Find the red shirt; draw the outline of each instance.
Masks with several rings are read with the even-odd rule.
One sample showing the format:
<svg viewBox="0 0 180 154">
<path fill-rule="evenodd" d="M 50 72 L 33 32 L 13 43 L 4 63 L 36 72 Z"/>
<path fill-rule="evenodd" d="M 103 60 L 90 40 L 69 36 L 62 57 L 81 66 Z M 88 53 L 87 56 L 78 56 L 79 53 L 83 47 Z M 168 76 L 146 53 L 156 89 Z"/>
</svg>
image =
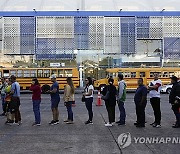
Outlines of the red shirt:
<svg viewBox="0 0 180 154">
<path fill-rule="evenodd" d="M 41 87 L 38 85 L 31 85 L 30 89 L 33 93 L 32 98 L 32 100 L 41 100 Z"/>
</svg>

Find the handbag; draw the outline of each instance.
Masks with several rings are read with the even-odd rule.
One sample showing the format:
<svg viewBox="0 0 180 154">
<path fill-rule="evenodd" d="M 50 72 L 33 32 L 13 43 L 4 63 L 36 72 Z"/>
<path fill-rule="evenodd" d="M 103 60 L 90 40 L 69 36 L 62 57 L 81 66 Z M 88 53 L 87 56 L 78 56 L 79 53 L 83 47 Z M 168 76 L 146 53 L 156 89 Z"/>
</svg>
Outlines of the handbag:
<svg viewBox="0 0 180 154">
<path fill-rule="evenodd" d="M 109 99 L 109 96 L 110 93 L 107 87 L 107 91 L 105 96 L 104 94 L 101 98 L 106 101 Z"/>
<path fill-rule="evenodd" d="M 83 95 L 81 99 L 82 102 L 85 102 L 85 96 Z M 84 90 L 85 93 L 87 91 L 88 92 L 88 88 L 87 86 Z M 87 88 L 87 90 L 85 89 Z"/>
<path fill-rule="evenodd" d="M 179 105 L 180 105 L 180 97 L 176 96 L 175 99 L 174 104 Z"/>
<path fill-rule="evenodd" d="M 83 95 L 81 99 L 82 102 L 85 102 L 85 96 Z"/>
</svg>

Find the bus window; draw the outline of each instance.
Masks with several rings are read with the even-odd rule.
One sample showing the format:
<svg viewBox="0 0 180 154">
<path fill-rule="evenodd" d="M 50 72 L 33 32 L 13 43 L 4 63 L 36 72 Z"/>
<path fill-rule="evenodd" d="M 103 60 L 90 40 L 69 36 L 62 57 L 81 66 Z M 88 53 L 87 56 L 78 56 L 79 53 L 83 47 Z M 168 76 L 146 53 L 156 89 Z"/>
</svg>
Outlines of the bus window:
<svg viewBox="0 0 180 154">
<path fill-rule="evenodd" d="M 5 77 L 9 77 L 9 70 L 3 70 L 3 75 L 1 76 Z"/>
<path fill-rule="evenodd" d="M 131 78 L 136 78 L 136 72 L 131 72 Z"/>
<path fill-rule="evenodd" d="M 155 73 L 157 73 L 160 78 L 161 76 L 161 72 L 150 72 L 150 77 L 152 77 L 153 78 Z"/>
<path fill-rule="evenodd" d="M 53 69 L 51 70 L 51 74 L 53 74 L 57 75 L 57 70 Z"/>
<path fill-rule="evenodd" d="M 21 70 L 17 70 L 17 77 L 23 77 L 23 71 Z"/>
<path fill-rule="evenodd" d="M 58 77 L 64 77 L 64 73 L 63 70 L 58 70 Z"/>
<path fill-rule="evenodd" d="M 44 77 L 50 77 L 50 70 L 44 70 Z"/>
<path fill-rule="evenodd" d="M 131 73 L 129 72 L 124 72 L 124 77 L 126 78 L 130 78 L 131 77 Z"/>
<path fill-rule="evenodd" d="M 117 77 L 117 73 L 113 73 L 113 78 L 116 78 Z"/>
<path fill-rule="evenodd" d="M 43 70 L 38 70 L 37 75 L 37 77 L 43 77 Z"/>
<path fill-rule="evenodd" d="M 163 72 L 162 75 L 162 77 L 167 77 L 165 78 L 169 77 L 169 76 L 168 72 Z"/>
<path fill-rule="evenodd" d="M 10 70 L 10 75 L 12 75 L 16 76 L 16 70 Z"/>
<path fill-rule="evenodd" d="M 142 77 L 140 78 L 145 77 L 145 72 L 140 72 L 140 77 Z"/>
<path fill-rule="evenodd" d="M 36 70 L 31 70 L 30 76 L 32 77 L 36 77 Z"/>
<path fill-rule="evenodd" d="M 169 77 L 170 77 L 174 76 L 174 72 L 169 72 Z"/>
<path fill-rule="evenodd" d="M 67 69 L 69 70 L 64 70 L 65 76 L 66 77 L 72 77 L 72 70 Z"/>
<path fill-rule="evenodd" d="M 24 77 L 30 77 L 30 70 L 24 70 Z"/>
</svg>

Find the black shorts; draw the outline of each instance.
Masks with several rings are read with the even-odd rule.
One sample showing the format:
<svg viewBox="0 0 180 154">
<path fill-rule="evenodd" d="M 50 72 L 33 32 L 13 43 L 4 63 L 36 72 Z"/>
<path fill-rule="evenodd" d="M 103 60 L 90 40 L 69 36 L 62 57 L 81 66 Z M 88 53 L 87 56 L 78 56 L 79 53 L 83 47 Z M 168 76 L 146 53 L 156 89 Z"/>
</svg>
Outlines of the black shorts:
<svg viewBox="0 0 180 154">
<path fill-rule="evenodd" d="M 9 109 L 11 113 L 13 113 L 17 110 L 18 110 L 20 105 L 20 101 L 19 97 L 12 97 L 10 102 L 9 103 Z"/>
</svg>

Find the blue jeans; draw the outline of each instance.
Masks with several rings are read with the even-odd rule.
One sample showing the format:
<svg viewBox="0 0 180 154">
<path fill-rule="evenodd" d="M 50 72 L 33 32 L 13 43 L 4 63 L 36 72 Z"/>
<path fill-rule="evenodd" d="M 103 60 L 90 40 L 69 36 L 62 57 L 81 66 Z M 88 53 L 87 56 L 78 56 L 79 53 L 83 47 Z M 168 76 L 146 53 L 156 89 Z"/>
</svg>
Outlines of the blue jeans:
<svg viewBox="0 0 180 154">
<path fill-rule="evenodd" d="M 70 101 L 68 102 L 66 102 L 66 106 L 68 114 L 68 120 L 74 121 L 73 120 L 73 115 L 72 106 L 72 102 Z"/>
<path fill-rule="evenodd" d="M 118 104 L 119 109 L 120 113 L 120 123 L 124 124 L 125 122 L 126 116 L 126 112 L 124 106 L 124 102 L 123 101 L 119 101 Z"/>
<path fill-rule="evenodd" d="M 33 110 L 35 117 L 35 122 L 36 124 L 40 124 L 41 120 L 40 111 L 40 106 L 41 100 L 33 100 Z"/>
<path fill-rule="evenodd" d="M 2 105 L 2 109 L 5 114 L 4 108 L 5 102 L 5 95 L 1 95 Z"/>
<path fill-rule="evenodd" d="M 89 117 L 89 121 L 92 121 L 93 117 L 92 105 L 93 101 L 93 97 L 89 98 L 85 98 L 85 104 L 88 111 Z"/>
</svg>

